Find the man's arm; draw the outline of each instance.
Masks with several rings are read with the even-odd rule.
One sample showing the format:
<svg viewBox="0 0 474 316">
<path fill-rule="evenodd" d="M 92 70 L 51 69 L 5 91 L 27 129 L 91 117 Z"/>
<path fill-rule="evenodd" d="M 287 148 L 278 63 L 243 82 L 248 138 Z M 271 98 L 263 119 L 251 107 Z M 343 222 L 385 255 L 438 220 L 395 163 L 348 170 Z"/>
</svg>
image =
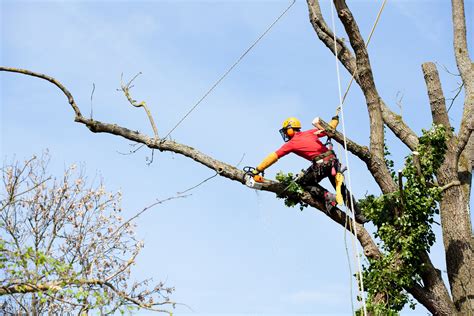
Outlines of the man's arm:
<svg viewBox="0 0 474 316">
<path fill-rule="evenodd" d="M 261 172 L 263 171 L 272 165 L 280 158 L 292 152 L 293 148 L 291 141 L 284 144 L 284 145 L 274 152 L 270 153 L 256 168 L 257 172 Z"/>
<path fill-rule="evenodd" d="M 267 168 L 276 162 L 278 159 L 279 158 L 276 152 L 271 152 L 256 168 L 256 169 L 258 172 L 262 172 Z"/>
<path fill-rule="evenodd" d="M 320 119 L 321 118 L 317 117 L 312 121 L 312 125 L 318 129 L 318 130 L 315 134 L 320 137 L 326 136 L 326 134 L 324 129 L 319 123 Z M 334 115 L 328 125 L 333 129 L 336 129 L 337 125 L 338 127 L 339 119 L 338 115 L 335 116 Z"/>
</svg>

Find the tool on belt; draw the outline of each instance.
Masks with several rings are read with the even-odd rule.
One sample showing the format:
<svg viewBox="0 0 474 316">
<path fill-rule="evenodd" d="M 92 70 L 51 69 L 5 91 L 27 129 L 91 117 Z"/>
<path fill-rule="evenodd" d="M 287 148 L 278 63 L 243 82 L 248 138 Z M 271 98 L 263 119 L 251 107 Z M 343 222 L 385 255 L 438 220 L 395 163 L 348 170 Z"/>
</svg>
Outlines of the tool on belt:
<svg viewBox="0 0 474 316">
<path fill-rule="evenodd" d="M 341 165 L 332 149 L 332 144 L 329 138 L 325 145 L 330 149 L 324 153 L 313 158 L 313 169 L 316 174 L 321 175 L 325 175 L 329 167 L 331 171 L 330 171 L 332 176 L 335 177 L 336 188 L 336 200 L 337 204 L 343 204 L 344 202 L 342 191 L 342 186 L 344 179 L 343 173 L 345 168 L 341 169 Z"/>
<path fill-rule="evenodd" d="M 332 176 L 336 176 L 338 169 L 338 165 L 339 163 L 334 152 L 335 151 L 329 150 L 328 151 L 313 158 L 313 165 L 316 170 L 315 171 L 322 174 L 324 172 L 326 168 L 331 167 L 331 174 Z"/>
</svg>

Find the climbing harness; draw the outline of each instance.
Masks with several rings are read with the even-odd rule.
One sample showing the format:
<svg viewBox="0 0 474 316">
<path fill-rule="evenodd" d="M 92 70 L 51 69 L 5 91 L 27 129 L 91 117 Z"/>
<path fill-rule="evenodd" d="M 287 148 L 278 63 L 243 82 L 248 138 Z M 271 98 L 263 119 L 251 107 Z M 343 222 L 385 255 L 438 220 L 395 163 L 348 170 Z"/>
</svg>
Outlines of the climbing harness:
<svg viewBox="0 0 474 316">
<path fill-rule="evenodd" d="M 336 156 L 333 151 L 328 151 L 313 159 L 313 163 L 311 167 L 313 170 L 316 179 L 320 179 L 330 175 L 335 177 L 337 173 L 340 169 L 340 164 Z"/>
<path fill-rule="evenodd" d="M 166 139 L 196 108 L 224 79 L 243 59 L 260 41 L 273 27 L 289 10 L 295 4 L 296 0 L 293 0 L 289 6 L 278 16 L 260 36 L 251 44 L 223 74 L 207 91 L 190 109 L 175 125 L 162 139 L 162 142 L 166 140 Z"/>
<path fill-rule="evenodd" d="M 332 151 L 333 149 L 333 145 L 331 137 L 327 137 L 327 139 L 325 143 L 325 147 L 329 149 L 328 150 Z"/>
<path fill-rule="evenodd" d="M 334 151 L 331 149 L 313 158 L 313 163 L 317 163 L 316 164 L 329 161 L 329 160 L 336 159 L 336 157 Z"/>
</svg>

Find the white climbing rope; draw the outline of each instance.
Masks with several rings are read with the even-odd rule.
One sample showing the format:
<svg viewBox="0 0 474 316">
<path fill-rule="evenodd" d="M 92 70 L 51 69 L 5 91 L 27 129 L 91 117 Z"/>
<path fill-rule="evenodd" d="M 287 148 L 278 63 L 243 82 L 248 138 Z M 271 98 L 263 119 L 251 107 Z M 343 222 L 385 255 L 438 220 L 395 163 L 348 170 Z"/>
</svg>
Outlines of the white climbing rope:
<svg viewBox="0 0 474 316">
<path fill-rule="evenodd" d="M 382 4 L 381 8 L 380 8 L 373 26 L 369 35 L 366 43 L 365 46 L 367 48 L 371 40 L 373 34 L 378 23 L 380 19 L 381 14 L 383 11 L 387 0 L 384 0 Z M 338 113 L 340 109 L 345 101 L 349 91 L 351 87 L 355 77 L 358 71 L 357 67 L 352 75 L 352 76 L 347 87 L 343 96 L 342 101 L 340 101 L 340 104 L 337 109 Z M 337 54 L 337 52 L 335 49 L 335 54 Z M 335 47 L 336 49 L 336 44 Z"/>
<path fill-rule="evenodd" d="M 336 28 L 334 14 L 334 6 L 331 0 L 331 14 L 333 31 L 334 39 L 334 50 L 336 66 L 336 70 L 338 87 L 338 93 L 340 105 L 341 118 L 343 130 L 344 140 L 344 149 L 347 148 L 345 132 L 345 125 L 344 118 L 343 103 L 340 74 L 337 48 L 336 33 Z M 357 263 L 358 270 L 359 286 L 358 285 L 359 295 L 362 300 L 362 305 L 364 316 L 368 315 L 365 301 L 362 271 L 360 260 L 360 256 L 359 249 L 356 244 L 354 238 L 356 238 L 357 230 L 353 206 L 351 210 L 352 216 L 352 225 L 354 229 L 354 233 L 352 235 L 354 256 Z M 347 150 L 344 150 L 345 154 L 345 161 L 347 169 L 348 181 L 349 193 L 350 191 L 349 198 L 351 199 L 350 206 L 354 205 L 352 194 L 352 189 L 350 173 L 350 167 Z M 352 281 L 350 285 L 351 289 L 351 300 L 352 312 L 354 316 L 354 313 L 352 287 Z M 344 234 L 346 234 L 346 228 L 344 228 Z M 346 204 L 347 202 L 347 196 L 346 198 Z M 344 245 L 347 247 L 347 244 Z M 347 222 L 347 216 L 346 219 Z"/>
<path fill-rule="evenodd" d="M 352 236 L 352 247 L 354 251 L 354 255 L 356 258 L 358 269 L 359 285 L 358 287 L 362 303 L 364 315 L 367 315 L 367 311 L 364 293 L 363 279 L 359 248 L 356 242 L 357 228 L 355 219 L 354 202 L 350 172 L 350 166 L 348 157 L 347 146 L 343 105 L 351 86 L 357 72 L 357 67 L 355 70 L 343 96 L 342 97 L 341 81 L 339 67 L 338 50 L 337 52 L 336 30 L 334 14 L 334 6 L 331 0 L 331 13 L 334 41 L 334 53 L 335 57 L 337 78 L 338 84 L 339 106 L 337 109 L 337 113 L 341 112 L 341 117 L 344 145 L 345 160 L 347 169 L 347 180 L 350 194 L 349 195 L 352 216 L 352 226 L 354 230 Z M 364 45 L 367 47 L 374 32 L 386 3 L 386 0 L 384 0 L 380 9 L 370 33 L 366 44 Z M 345 226 L 344 231 L 344 239 L 347 257 L 348 257 L 350 275 L 352 272 L 347 248 L 346 233 L 347 231 Z M 352 289 L 352 282 L 350 282 L 351 294 L 352 313 L 354 314 L 354 309 Z"/>
</svg>

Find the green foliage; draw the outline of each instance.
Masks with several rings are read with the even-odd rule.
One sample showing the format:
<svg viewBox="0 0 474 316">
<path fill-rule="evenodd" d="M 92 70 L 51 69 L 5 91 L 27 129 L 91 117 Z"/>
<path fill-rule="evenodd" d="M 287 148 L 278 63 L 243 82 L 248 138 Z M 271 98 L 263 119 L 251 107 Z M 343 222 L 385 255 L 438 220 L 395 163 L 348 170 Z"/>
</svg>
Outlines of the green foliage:
<svg viewBox="0 0 474 316">
<path fill-rule="evenodd" d="M 284 199 L 284 202 L 287 207 L 293 207 L 299 204 L 299 207 L 301 211 L 308 206 L 306 203 L 301 202 L 301 197 L 304 192 L 303 187 L 295 181 L 297 177 L 290 173 L 286 174 L 281 171 L 276 174 L 276 180 L 283 184 L 285 187 L 285 191 L 277 197 Z"/>
<path fill-rule="evenodd" d="M 421 168 L 421 175 L 419 175 L 413 161 L 413 155 L 407 156 L 402 174 L 405 180 L 402 195 L 399 191 L 389 194 L 384 194 L 378 197 L 371 195 L 360 201 L 360 206 L 365 214 L 374 224 L 377 228 L 375 235 L 380 241 L 379 245 L 383 251 L 384 255 L 380 260 L 369 260 L 370 265 L 364 268 L 364 284 L 368 291 L 368 307 L 377 315 L 386 315 L 397 314 L 408 302 L 413 309 L 413 303 L 404 289 L 419 281 L 423 266 L 422 254 L 427 253 L 436 240 L 431 227 L 434 221 L 433 216 L 438 213 L 438 203 L 441 197 L 441 189 L 433 184 L 436 172 L 442 163 L 446 149 L 446 129 L 441 125 L 434 125 L 429 131 L 423 130 L 423 134 L 419 139 L 418 151 Z M 388 304 L 374 304 L 375 293 L 383 293 Z M 393 162 L 386 159 L 388 168 L 393 168 Z"/>
</svg>

